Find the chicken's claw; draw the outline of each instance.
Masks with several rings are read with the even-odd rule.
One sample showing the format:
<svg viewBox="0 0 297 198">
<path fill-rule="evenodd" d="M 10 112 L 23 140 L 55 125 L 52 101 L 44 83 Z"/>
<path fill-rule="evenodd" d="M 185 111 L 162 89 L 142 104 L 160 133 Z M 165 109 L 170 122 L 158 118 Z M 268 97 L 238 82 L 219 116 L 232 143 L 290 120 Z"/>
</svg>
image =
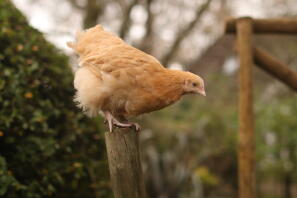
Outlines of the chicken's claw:
<svg viewBox="0 0 297 198">
<path fill-rule="evenodd" d="M 110 132 L 112 132 L 113 128 L 112 125 L 113 127 L 113 119 L 114 119 L 112 115 L 108 112 L 106 112 L 105 115 L 105 122 L 103 123 L 108 123 L 109 131 Z"/>
<path fill-rule="evenodd" d="M 139 132 L 141 129 L 140 125 L 137 123 L 133 123 L 129 122 L 125 123 L 122 123 L 116 120 L 115 119 L 114 125 L 120 128 L 131 128 L 135 130 L 137 132 Z"/>
<path fill-rule="evenodd" d="M 136 132 L 140 132 L 141 130 L 141 128 L 139 124 L 137 123 L 132 123 L 133 127 Z"/>
<path fill-rule="evenodd" d="M 141 129 L 140 125 L 137 123 L 128 122 L 124 122 L 124 123 L 119 121 L 115 118 L 114 117 L 110 112 L 106 112 L 104 113 L 105 115 L 105 120 L 104 124 L 105 123 L 107 122 L 109 127 L 109 132 L 112 132 L 113 130 L 113 125 L 120 128 L 132 128 L 137 132 L 139 132 Z"/>
</svg>

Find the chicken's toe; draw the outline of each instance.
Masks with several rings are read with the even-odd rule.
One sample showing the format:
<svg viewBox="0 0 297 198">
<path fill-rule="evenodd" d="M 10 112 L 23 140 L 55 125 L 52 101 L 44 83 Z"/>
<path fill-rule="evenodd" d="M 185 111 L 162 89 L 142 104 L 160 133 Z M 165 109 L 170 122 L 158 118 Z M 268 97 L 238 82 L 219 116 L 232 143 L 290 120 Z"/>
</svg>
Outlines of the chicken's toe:
<svg viewBox="0 0 297 198">
<path fill-rule="evenodd" d="M 132 123 L 133 125 L 133 127 L 136 132 L 140 132 L 141 130 L 141 128 L 139 124 L 137 123 Z"/>
</svg>

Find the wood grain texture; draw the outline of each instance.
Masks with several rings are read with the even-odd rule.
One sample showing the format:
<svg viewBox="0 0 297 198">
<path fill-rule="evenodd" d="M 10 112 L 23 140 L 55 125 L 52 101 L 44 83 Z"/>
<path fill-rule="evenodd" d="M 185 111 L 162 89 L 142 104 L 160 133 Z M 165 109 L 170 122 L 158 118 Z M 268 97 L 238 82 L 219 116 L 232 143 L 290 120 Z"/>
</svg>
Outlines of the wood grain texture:
<svg viewBox="0 0 297 198">
<path fill-rule="evenodd" d="M 275 34 L 273 33 L 280 34 L 297 34 L 297 19 L 295 18 L 279 18 L 275 19 L 253 19 L 253 32 L 259 34 Z M 225 32 L 228 33 L 236 33 L 236 24 L 238 19 L 234 18 L 233 18 L 226 20 Z"/>
<path fill-rule="evenodd" d="M 238 51 L 240 60 L 239 83 L 240 84 L 239 89 L 239 140 L 238 156 L 239 172 L 239 198 L 255 198 L 255 150 L 254 127 L 253 105 L 252 86 L 252 69 L 253 65 L 252 38 L 253 29 L 252 24 L 252 18 L 241 18 L 236 22 L 237 34 L 237 39 Z"/>
<path fill-rule="evenodd" d="M 254 48 L 254 60 L 257 66 L 267 72 L 274 77 L 278 79 L 285 84 L 291 88 L 295 91 L 297 91 L 297 72 L 291 69 L 285 64 L 280 61 L 268 53 L 264 50 L 259 48 Z"/>
<path fill-rule="evenodd" d="M 139 147 L 139 134 L 132 130 L 128 129 L 118 129 L 113 132 L 106 132 L 105 135 L 106 145 L 112 186 L 115 198 L 146 198 L 145 192 L 144 179 L 142 171 L 140 156 Z"/>
</svg>

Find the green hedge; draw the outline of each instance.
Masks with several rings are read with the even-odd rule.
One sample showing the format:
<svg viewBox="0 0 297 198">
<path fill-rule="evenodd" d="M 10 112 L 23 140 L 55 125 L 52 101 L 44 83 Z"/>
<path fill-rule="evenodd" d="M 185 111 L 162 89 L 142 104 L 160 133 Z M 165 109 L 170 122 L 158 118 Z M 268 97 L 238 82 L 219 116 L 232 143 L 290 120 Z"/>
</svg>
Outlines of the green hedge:
<svg viewBox="0 0 297 198">
<path fill-rule="evenodd" d="M 13 6 L 9 0 L 0 0 L 0 7 L 0 196 L 9 198 L 74 197 L 106 197 L 110 196 L 104 146 L 100 126 L 80 113 L 72 102 L 74 92 L 72 84 L 73 76 L 69 66 L 67 57 L 60 52 L 51 44 L 46 41 L 41 33 L 29 26 L 24 16 Z"/>
</svg>

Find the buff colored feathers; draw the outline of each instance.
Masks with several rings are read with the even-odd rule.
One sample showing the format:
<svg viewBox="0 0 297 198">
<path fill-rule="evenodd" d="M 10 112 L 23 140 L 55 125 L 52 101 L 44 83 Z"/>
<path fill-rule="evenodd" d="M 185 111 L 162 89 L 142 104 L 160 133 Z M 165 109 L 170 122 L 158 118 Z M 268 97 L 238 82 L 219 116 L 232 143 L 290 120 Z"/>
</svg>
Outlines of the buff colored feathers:
<svg viewBox="0 0 297 198">
<path fill-rule="evenodd" d="M 79 68 L 75 74 L 74 86 L 76 90 L 75 100 L 82 109 L 90 116 L 96 116 L 99 112 L 103 112 L 105 117 L 108 122 L 110 131 L 112 131 L 113 124 L 119 127 L 135 127 L 136 130 L 140 129 L 137 124 L 128 122 L 127 118 L 163 108 L 179 100 L 182 95 L 190 93 L 199 93 L 205 96 L 203 80 L 198 76 L 189 72 L 166 69 L 153 57 L 127 44 L 122 40 L 111 33 L 104 31 L 102 27 L 98 25 L 76 35 L 76 42 L 68 42 L 67 45 L 73 49 L 79 56 Z"/>
</svg>

